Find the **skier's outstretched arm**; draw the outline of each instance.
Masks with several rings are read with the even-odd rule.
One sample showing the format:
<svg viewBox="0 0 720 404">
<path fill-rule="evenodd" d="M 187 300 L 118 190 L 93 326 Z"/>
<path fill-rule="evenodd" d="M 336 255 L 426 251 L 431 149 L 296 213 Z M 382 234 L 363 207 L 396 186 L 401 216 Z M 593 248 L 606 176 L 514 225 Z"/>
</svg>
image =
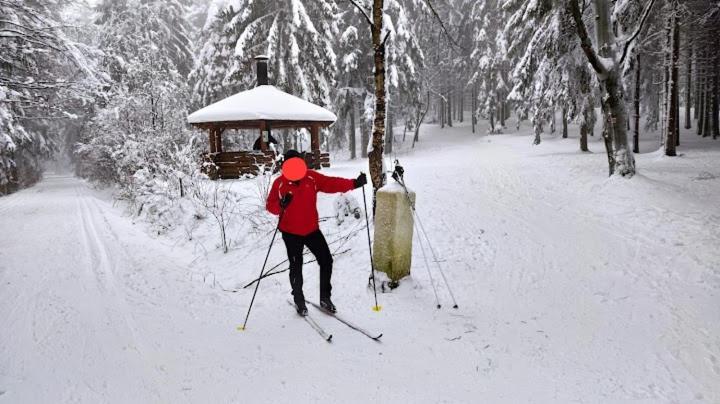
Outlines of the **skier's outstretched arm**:
<svg viewBox="0 0 720 404">
<path fill-rule="evenodd" d="M 330 193 L 339 193 L 346 192 L 364 185 L 366 181 L 363 173 L 356 179 L 349 179 L 337 177 L 326 176 L 317 172 L 313 172 L 312 175 L 315 179 L 319 192 Z"/>
</svg>

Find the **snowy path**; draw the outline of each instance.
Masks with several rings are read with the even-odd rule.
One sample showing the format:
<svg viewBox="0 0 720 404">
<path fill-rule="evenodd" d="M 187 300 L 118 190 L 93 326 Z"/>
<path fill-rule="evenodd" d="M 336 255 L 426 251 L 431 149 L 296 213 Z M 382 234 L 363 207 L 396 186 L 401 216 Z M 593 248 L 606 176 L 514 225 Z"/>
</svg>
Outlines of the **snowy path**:
<svg viewBox="0 0 720 404">
<path fill-rule="evenodd" d="M 379 344 L 318 313 L 317 320 L 335 335 L 331 345 L 324 342 L 286 306 L 288 287 L 284 274 L 263 282 L 247 331 L 238 333 L 252 290 L 229 294 L 198 280 L 199 268 L 209 268 L 220 281 L 242 284 L 256 276 L 263 252 L 234 250 L 226 255 L 213 251 L 198 259 L 191 245 L 151 237 L 78 179 L 51 175 L 35 187 L 0 199 L 0 314 L 6 323 L 0 330 L 0 402 L 351 402 L 720 403 L 720 219 L 718 178 L 713 179 L 715 151 L 689 145 L 687 156 L 671 161 L 652 154 L 638 156 L 643 170 L 634 180 L 619 183 L 597 174 L 604 156 L 576 154 L 575 140 L 551 139 L 531 148 L 527 136 L 470 136 L 464 127 L 436 133 L 425 133 L 415 154 L 399 157 L 406 168 L 408 184 L 418 192 L 418 211 L 440 254 L 462 309 L 453 311 L 445 289 L 439 286 L 445 309 L 434 310 L 432 293 L 417 245 L 412 277 L 392 293 L 379 295 L 384 311 L 373 314 L 367 284 L 367 244 L 361 236 L 353 240 L 351 253 L 337 257 L 333 280 L 336 303 L 348 318 L 385 333 Z M 359 163 L 339 161 L 330 172 L 341 176 L 357 175 Z M 306 295 L 314 297 L 318 269 L 312 264 L 306 268 Z M 320 199 L 321 214 L 331 211 L 332 197 Z M 283 260 L 282 245 L 277 243 L 270 262 Z M 266 240 L 255 242 L 264 251 Z"/>
<path fill-rule="evenodd" d="M 198 344 L 205 345 L 209 340 L 196 341 L 183 337 L 188 327 L 203 327 L 194 317 L 192 306 L 183 295 L 189 292 L 173 263 L 168 249 L 143 234 L 107 204 L 93 195 L 83 182 L 71 177 L 47 177 L 35 187 L 0 200 L 0 227 L 4 230 L 0 236 L 0 316 L 5 323 L 0 332 L 0 401 L 16 402 L 164 402 L 182 400 L 184 389 L 192 389 L 191 385 L 177 386 L 185 381 L 168 374 L 167 368 L 182 369 L 182 364 Z M 191 346 L 174 344 L 178 337 Z"/>
</svg>

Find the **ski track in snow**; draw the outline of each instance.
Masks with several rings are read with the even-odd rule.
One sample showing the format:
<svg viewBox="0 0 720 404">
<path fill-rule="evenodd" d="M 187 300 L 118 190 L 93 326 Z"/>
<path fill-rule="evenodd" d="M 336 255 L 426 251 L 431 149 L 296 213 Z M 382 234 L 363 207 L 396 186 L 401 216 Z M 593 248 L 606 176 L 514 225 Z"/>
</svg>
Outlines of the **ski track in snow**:
<svg viewBox="0 0 720 404">
<path fill-rule="evenodd" d="M 335 337 L 328 345 L 282 301 L 288 297 L 287 273 L 263 281 L 245 333 L 234 330 L 242 321 L 253 289 L 230 293 L 198 281 L 197 273 L 212 273 L 222 283 L 243 284 L 257 276 L 269 238 L 247 240 L 256 249 L 197 255 L 191 244 L 151 236 L 78 178 L 48 175 L 39 185 L 0 199 L 0 314 L 7 324 L 0 331 L 0 402 L 359 402 L 716 403 L 720 402 L 720 254 L 720 218 L 718 181 L 696 171 L 713 172 L 718 153 L 690 147 L 688 156 L 669 161 L 653 153 L 639 156 L 640 175 L 629 181 L 600 178 L 604 156 L 596 139 L 591 142 L 593 156 L 575 153 L 577 139 L 550 139 L 532 148 L 527 136 L 471 136 L 465 126 L 440 131 L 428 125 L 414 154 L 399 153 L 409 187 L 418 193 L 417 210 L 461 308 L 455 311 L 435 263 L 429 260 L 443 308 L 437 310 L 416 236 L 412 274 L 396 291 L 377 295 L 384 310 L 372 313 L 372 291 L 366 289 L 369 264 L 364 230 L 349 242 L 352 252 L 336 257 L 333 279 L 334 299 L 344 317 L 385 335 L 379 344 L 319 314 L 316 321 Z M 316 299 L 318 272 L 314 263 L 305 266 L 306 298 Z M 340 161 L 328 172 L 337 175 L 356 176 L 361 163 Z M 275 243 L 270 264 L 284 259 L 283 243 Z M 330 211 L 334 197 L 320 197 L 321 216 Z M 328 234 L 336 230 L 331 222 L 322 224 Z M 350 219 L 344 226 L 359 226 Z"/>
</svg>

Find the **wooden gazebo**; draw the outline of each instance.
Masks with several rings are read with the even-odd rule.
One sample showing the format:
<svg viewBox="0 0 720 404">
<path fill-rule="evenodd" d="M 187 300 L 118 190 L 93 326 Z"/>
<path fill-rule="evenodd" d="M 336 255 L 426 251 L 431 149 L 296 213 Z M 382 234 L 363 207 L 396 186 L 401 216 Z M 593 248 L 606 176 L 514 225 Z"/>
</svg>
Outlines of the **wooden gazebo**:
<svg viewBox="0 0 720 404">
<path fill-rule="evenodd" d="M 268 145 L 271 129 L 304 128 L 309 129 L 311 136 L 310 153 L 305 154 L 308 167 L 316 169 L 330 166 L 329 153 L 320 152 L 319 130 L 334 123 L 337 118 L 335 114 L 324 108 L 284 92 L 267 83 L 267 57 L 256 57 L 258 86 L 250 90 L 241 92 L 198 110 L 188 116 L 188 121 L 191 125 L 209 131 L 209 151 L 203 155 L 204 169 L 212 179 L 223 179 L 238 178 L 245 174 L 256 174 L 263 166 L 268 170 L 276 156 Z M 222 136 L 226 129 L 257 129 L 260 140 L 260 150 L 246 151 L 223 151 Z"/>
</svg>

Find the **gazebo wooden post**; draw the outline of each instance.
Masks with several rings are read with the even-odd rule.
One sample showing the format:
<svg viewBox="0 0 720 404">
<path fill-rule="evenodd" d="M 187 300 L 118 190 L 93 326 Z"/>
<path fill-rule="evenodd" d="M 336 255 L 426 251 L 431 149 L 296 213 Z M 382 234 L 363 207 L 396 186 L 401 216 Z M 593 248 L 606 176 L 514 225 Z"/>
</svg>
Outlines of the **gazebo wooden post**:
<svg viewBox="0 0 720 404">
<path fill-rule="evenodd" d="M 211 153 L 215 153 L 216 151 L 216 139 L 215 141 L 216 133 L 216 128 L 213 126 L 209 128 L 209 152 Z"/>
<path fill-rule="evenodd" d="M 316 169 L 320 168 L 320 153 L 319 130 L 319 125 L 315 123 L 310 125 L 311 139 L 311 150 L 313 158 L 312 165 L 311 163 L 311 168 Z"/>
<path fill-rule="evenodd" d="M 266 121 L 262 120 L 261 120 L 259 125 L 260 131 L 260 150 L 264 153 L 267 149 L 267 145 L 264 138 L 264 133 L 266 129 Z"/>
<path fill-rule="evenodd" d="M 215 139 L 216 147 L 215 145 L 216 152 L 221 153 L 223 152 L 222 143 L 222 133 L 224 132 L 224 128 L 218 127 L 217 126 L 215 130 L 216 132 Z"/>
</svg>

